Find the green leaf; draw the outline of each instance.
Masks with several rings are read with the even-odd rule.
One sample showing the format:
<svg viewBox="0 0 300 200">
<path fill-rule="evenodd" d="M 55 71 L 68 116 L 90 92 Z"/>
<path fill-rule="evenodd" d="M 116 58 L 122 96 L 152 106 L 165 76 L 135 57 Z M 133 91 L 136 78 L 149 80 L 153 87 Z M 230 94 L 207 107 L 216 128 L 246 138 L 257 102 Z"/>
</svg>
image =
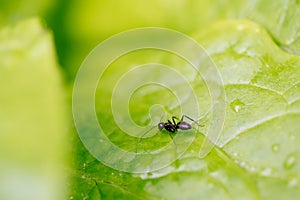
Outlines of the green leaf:
<svg viewBox="0 0 300 200">
<path fill-rule="evenodd" d="M 0 103 L 0 170 L 0 199 L 64 199 L 63 189 L 64 187 L 61 165 L 67 164 L 64 150 L 67 149 L 63 142 L 67 128 L 66 111 L 64 99 L 64 92 L 61 77 L 56 60 L 51 34 L 43 27 L 38 19 L 30 19 L 11 26 L 5 27 L 0 30 L 0 90 L 1 94 Z"/>
<path fill-rule="evenodd" d="M 296 176 L 299 178 L 299 164 L 296 163 L 299 158 L 299 145 L 300 139 L 297 135 L 299 116 L 300 109 L 296 105 L 300 98 L 299 93 L 299 81 L 300 69 L 299 58 L 282 52 L 276 45 L 272 43 L 265 31 L 251 22 L 230 22 L 224 25 L 233 32 L 225 35 L 218 31 L 222 25 L 217 24 L 214 33 L 210 32 L 206 33 L 223 41 L 223 46 L 227 46 L 223 50 L 222 54 L 214 53 L 219 49 L 214 49 L 211 54 L 219 67 L 223 75 L 226 88 L 228 106 L 227 115 L 222 137 L 219 142 L 219 146 L 223 148 L 228 154 L 251 170 L 263 174 L 267 173 L 271 176 L 286 178 Z M 230 71 L 235 73 L 236 77 L 226 76 Z M 239 38 L 236 34 L 244 34 L 243 38 Z M 248 143 L 254 145 L 244 145 Z M 231 54 L 231 57 L 225 55 Z"/>
<path fill-rule="evenodd" d="M 224 80 L 227 96 L 227 116 L 223 132 L 213 152 L 203 160 L 198 159 L 198 152 L 203 140 L 203 135 L 199 134 L 193 144 L 181 158 L 170 166 L 159 171 L 141 174 L 131 174 L 116 171 L 105 166 L 94 159 L 75 136 L 74 161 L 74 169 L 70 169 L 72 176 L 71 199 L 200 199 L 270 199 L 299 198 L 299 139 L 298 128 L 300 100 L 299 71 L 299 58 L 283 52 L 280 48 L 299 55 L 299 2 L 286 0 L 279 1 L 265 0 L 234 0 L 229 3 L 223 0 L 205 1 L 154 1 L 141 3 L 135 0 L 127 1 L 108 2 L 91 0 L 85 2 L 65 3 L 58 3 L 56 8 L 52 10 L 53 0 L 41 1 L 29 0 L 20 2 L 14 1 L 2 1 L 0 8 L 0 24 L 18 20 L 35 14 L 52 15 L 56 32 L 62 63 L 67 63 L 69 73 L 75 72 L 83 57 L 90 48 L 101 40 L 119 31 L 135 27 L 156 26 L 172 28 L 187 33 L 202 31 L 194 36 L 208 51 L 218 66 Z M 0 115 L 0 199 L 10 199 L 11 195 L 19 195 L 21 199 L 26 198 L 24 190 L 34 194 L 45 189 L 53 195 L 51 182 L 60 188 L 61 177 L 55 164 L 64 162 L 61 156 L 65 149 L 61 142 L 67 124 L 63 115 L 65 106 L 61 101 L 62 94 L 60 78 L 49 33 L 35 20 L 8 27 L 0 31 L 0 80 L 1 84 Z M 184 60 L 164 52 L 146 51 L 133 53 L 116 61 L 106 73 L 99 85 L 96 96 L 97 114 L 100 122 L 111 141 L 122 148 L 132 151 L 147 152 L 160 148 L 172 142 L 167 132 L 139 141 L 125 134 L 114 121 L 111 109 L 111 98 L 113 87 L 122 76 L 132 65 L 156 62 L 172 66 L 186 77 L 198 96 L 201 115 L 199 132 L 205 134 L 209 126 L 210 116 L 210 99 L 209 92 L 201 77 L 195 77 Z M 131 117 L 137 125 L 153 127 L 161 118 L 161 110 L 165 109 L 169 117 L 181 114 L 179 104 L 193 108 L 194 104 L 190 100 L 191 94 L 186 94 L 186 101 L 179 103 L 172 92 L 155 86 L 145 86 L 134 92 L 128 104 Z M 187 131 L 180 141 L 174 139 L 177 148 L 189 141 L 193 131 Z M 151 76 L 155 78 L 169 79 L 168 75 L 154 72 L 137 78 L 141 79 Z M 26 189 L 11 193 L 6 193 L 21 180 Z M 227 19 L 250 19 L 264 27 L 264 29 L 248 21 L 228 21 Z M 184 93 L 184 87 L 180 81 L 175 79 L 173 85 Z M 129 123 L 127 116 L 120 112 L 123 117 L 121 124 Z M 143 164 L 152 164 L 152 159 L 145 158 Z M 162 156 L 162 160 L 169 159 L 171 152 Z M 209 24 L 221 19 L 225 20 L 212 26 Z M 44 178 L 31 180 L 41 173 Z M 10 184 L 14 177 L 22 177 Z M 160 107 L 153 104 L 165 105 Z"/>
<path fill-rule="evenodd" d="M 254 1 L 248 0 L 248 7 L 246 4 L 245 9 L 248 17 L 253 20 L 263 25 L 270 33 L 276 41 L 278 43 L 285 49 L 298 55 L 299 55 L 300 51 L 300 39 L 299 28 L 300 10 L 299 1 L 293 1 L 285 0 L 281 1 L 263 0 L 257 1 L 252 5 L 250 4 Z M 250 5 L 253 9 L 247 9 Z"/>
<path fill-rule="evenodd" d="M 132 151 L 150 152 L 172 142 L 169 136 L 164 132 L 138 142 L 133 138 L 125 134 L 114 121 L 111 105 L 113 90 L 122 76 L 132 68 L 132 61 L 135 67 L 142 63 L 157 62 L 171 66 L 187 77 L 195 77 L 188 80 L 193 87 L 199 99 L 202 117 L 198 122 L 205 126 L 198 129 L 202 134 L 198 134 L 189 148 L 178 160 L 169 166 L 157 171 L 140 174 L 134 174 L 119 172 L 104 166 L 96 160 L 77 142 L 77 152 L 82 152 L 75 160 L 76 168 L 80 171 L 74 173 L 74 189 L 71 193 L 75 200 L 83 195 L 87 197 L 97 189 L 98 199 L 109 199 L 113 198 L 126 199 L 279 199 L 288 198 L 292 199 L 300 195 L 299 173 L 300 162 L 299 129 L 300 109 L 299 99 L 300 61 L 299 57 L 285 53 L 275 44 L 265 30 L 255 23 L 248 21 L 223 21 L 210 27 L 194 37 L 198 42 L 204 46 L 222 74 L 227 96 L 226 102 L 226 118 L 223 131 L 213 151 L 205 159 L 199 159 L 198 152 L 203 140 L 210 118 L 210 97 L 206 86 L 200 76 L 192 76 L 192 73 L 182 59 L 164 52 L 157 52 L 150 50 L 134 52 L 121 57 L 112 64 L 101 78 L 96 94 L 96 108 L 99 122 L 111 141 L 123 148 Z M 161 117 L 159 110 L 163 109 L 169 114 L 168 118 L 173 115 L 177 116 L 181 115 L 178 102 L 167 90 L 154 86 L 144 86 L 135 91 L 131 96 L 129 103 L 122 106 L 129 106 L 131 117 L 138 125 L 154 125 Z M 183 141 L 174 140 L 176 148 L 180 148 L 189 138 L 189 132 L 184 132 Z M 167 78 L 168 76 L 155 71 L 146 75 L 155 78 Z M 127 124 L 125 113 L 119 112 L 118 115 L 124 116 L 121 124 Z M 168 159 L 174 150 L 162 156 L 162 160 Z M 142 164 L 151 163 L 151 158 L 147 157 Z M 182 86 L 179 81 L 173 80 L 177 88 Z M 180 104 L 194 106 L 188 100 Z M 160 104 L 164 107 L 150 107 L 155 104 Z M 139 78 L 144 79 L 142 74 Z M 152 118 L 148 116 L 149 111 Z"/>
</svg>

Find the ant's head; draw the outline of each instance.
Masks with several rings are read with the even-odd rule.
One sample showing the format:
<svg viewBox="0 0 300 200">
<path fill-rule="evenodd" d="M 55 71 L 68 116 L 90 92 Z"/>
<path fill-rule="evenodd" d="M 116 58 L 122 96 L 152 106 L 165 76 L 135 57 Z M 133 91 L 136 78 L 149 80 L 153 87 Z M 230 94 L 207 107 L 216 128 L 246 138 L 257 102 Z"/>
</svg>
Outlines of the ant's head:
<svg viewBox="0 0 300 200">
<path fill-rule="evenodd" d="M 160 122 L 159 124 L 158 122 L 158 129 L 161 131 L 164 127 L 165 123 L 164 122 Z"/>
</svg>

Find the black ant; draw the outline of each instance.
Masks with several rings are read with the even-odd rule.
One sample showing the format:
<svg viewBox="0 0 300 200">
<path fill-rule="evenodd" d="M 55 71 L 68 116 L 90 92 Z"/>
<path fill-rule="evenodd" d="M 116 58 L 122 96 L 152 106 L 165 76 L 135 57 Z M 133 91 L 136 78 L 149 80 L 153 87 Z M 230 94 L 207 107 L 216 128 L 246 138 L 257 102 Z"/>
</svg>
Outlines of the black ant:
<svg viewBox="0 0 300 200">
<path fill-rule="evenodd" d="M 163 129 L 167 130 L 170 134 L 169 134 L 173 141 L 173 139 L 172 133 L 174 133 L 178 131 L 178 129 L 183 130 L 188 130 L 192 128 L 191 124 L 190 124 L 187 122 L 183 121 L 185 117 L 186 118 L 190 120 L 199 126 L 201 126 L 193 119 L 183 114 L 180 121 L 176 123 L 175 120 L 175 119 L 179 119 L 177 117 L 173 116 L 172 119 L 172 123 L 169 119 L 167 122 L 159 122 L 157 126 L 158 126 L 159 131 L 161 131 Z M 151 128 L 150 130 L 143 134 L 141 138 L 140 137 L 139 142 L 148 132 L 152 130 Z"/>
<path fill-rule="evenodd" d="M 183 114 L 180 121 L 176 123 L 175 120 L 175 119 L 179 119 L 177 117 L 173 116 L 172 119 L 172 123 L 169 119 L 167 122 L 162 122 L 158 123 L 158 128 L 161 132 L 162 129 L 164 129 L 171 133 L 174 133 L 178 131 L 178 129 L 183 130 L 188 130 L 192 128 L 192 126 L 187 122 L 183 121 L 184 118 L 187 118 L 199 126 L 200 126 L 196 121 L 189 117 Z M 173 136 L 170 134 L 169 134 L 172 139 L 173 139 Z"/>
<path fill-rule="evenodd" d="M 172 117 L 172 121 L 168 120 L 166 121 L 168 122 L 159 122 L 157 125 L 157 126 L 160 132 L 161 131 L 164 129 L 169 132 L 169 136 L 170 136 L 174 144 L 173 135 L 171 135 L 175 133 L 179 130 L 188 130 L 192 128 L 191 124 L 187 122 L 184 121 L 184 118 L 186 118 L 193 122 L 199 126 L 201 127 L 204 125 L 200 125 L 193 119 L 192 118 L 185 115 L 182 115 L 181 120 L 176 123 L 175 119 L 179 119 L 177 117 L 173 116 Z M 155 128 L 155 126 L 153 127 L 142 135 L 138 140 L 137 142 L 140 143 L 144 136 L 148 133 Z M 137 151 L 137 144 L 136 146 L 136 153 Z"/>
</svg>

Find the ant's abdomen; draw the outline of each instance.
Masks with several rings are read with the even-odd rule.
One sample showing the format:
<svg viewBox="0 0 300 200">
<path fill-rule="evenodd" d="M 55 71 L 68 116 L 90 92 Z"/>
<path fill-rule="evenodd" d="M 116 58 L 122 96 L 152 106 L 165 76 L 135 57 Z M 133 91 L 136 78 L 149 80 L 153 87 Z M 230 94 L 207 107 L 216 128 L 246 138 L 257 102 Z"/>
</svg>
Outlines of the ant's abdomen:
<svg viewBox="0 0 300 200">
<path fill-rule="evenodd" d="M 178 127 L 178 129 L 182 130 L 186 130 L 191 129 L 191 125 L 189 123 L 185 122 L 181 122 L 177 125 Z"/>
</svg>

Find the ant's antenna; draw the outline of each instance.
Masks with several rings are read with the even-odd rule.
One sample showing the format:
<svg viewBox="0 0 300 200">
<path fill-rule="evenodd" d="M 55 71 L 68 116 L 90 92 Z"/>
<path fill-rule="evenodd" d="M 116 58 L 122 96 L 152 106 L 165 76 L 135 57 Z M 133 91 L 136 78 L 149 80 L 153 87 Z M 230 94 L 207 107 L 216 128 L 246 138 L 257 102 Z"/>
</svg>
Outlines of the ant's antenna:
<svg viewBox="0 0 300 200">
<path fill-rule="evenodd" d="M 140 143 L 144 136 L 154 129 L 155 128 L 158 126 L 154 126 L 152 127 L 144 133 L 143 134 L 137 141 L 136 146 L 136 152 L 137 154 L 137 149 L 138 143 Z M 165 115 L 165 111 L 159 121 L 160 123 Z"/>
<path fill-rule="evenodd" d="M 139 138 L 138 142 L 140 142 L 145 135 L 147 134 L 157 126 L 154 126 L 147 131 Z M 163 114 L 159 121 L 161 122 L 163 118 L 165 115 L 165 113 L 163 113 Z"/>
</svg>

